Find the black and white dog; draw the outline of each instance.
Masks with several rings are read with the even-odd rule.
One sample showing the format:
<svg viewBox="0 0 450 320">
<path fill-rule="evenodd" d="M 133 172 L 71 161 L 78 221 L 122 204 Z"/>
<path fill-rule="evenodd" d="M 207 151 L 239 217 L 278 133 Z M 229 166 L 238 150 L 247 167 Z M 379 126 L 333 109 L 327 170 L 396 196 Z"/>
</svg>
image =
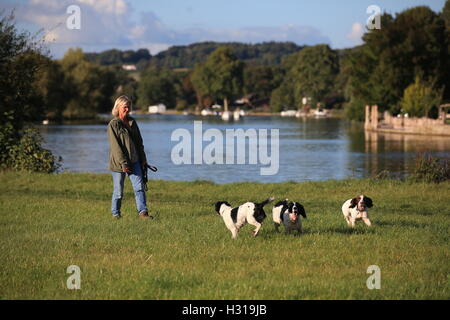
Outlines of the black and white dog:
<svg viewBox="0 0 450 320">
<path fill-rule="evenodd" d="M 345 219 L 348 225 L 353 228 L 355 227 L 355 222 L 358 220 L 362 220 L 367 226 L 371 226 L 371 222 L 368 216 L 368 208 L 371 208 L 373 205 L 372 199 L 364 195 L 360 195 L 352 199 L 345 201 L 342 207 L 342 211 Z"/>
<path fill-rule="evenodd" d="M 275 199 L 272 197 L 260 203 L 247 202 L 243 204 L 238 207 L 233 208 L 228 202 L 224 201 L 220 201 L 215 204 L 215 209 L 218 214 L 222 217 L 227 228 L 231 231 L 233 239 L 236 239 L 239 229 L 247 223 L 255 226 L 257 228 L 253 231 L 253 235 L 256 236 L 261 228 L 263 220 L 267 217 L 263 208 L 263 207 Z"/>
<path fill-rule="evenodd" d="M 291 233 L 293 230 L 297 230 L 298 234 L 302 233 L 302 224 L 301 220 L 300 215 L 307 219 L 306 213 L 304 207 L 300 203 L 296 202 L 289 202 L 287 198 L 286 200 L 280 201 L 275 204 L 272 210 L 274 225 L 277 232 L 279 232 L 279 227 L 282 222 L 284 224 L 286 233 Z"/>
</svg>

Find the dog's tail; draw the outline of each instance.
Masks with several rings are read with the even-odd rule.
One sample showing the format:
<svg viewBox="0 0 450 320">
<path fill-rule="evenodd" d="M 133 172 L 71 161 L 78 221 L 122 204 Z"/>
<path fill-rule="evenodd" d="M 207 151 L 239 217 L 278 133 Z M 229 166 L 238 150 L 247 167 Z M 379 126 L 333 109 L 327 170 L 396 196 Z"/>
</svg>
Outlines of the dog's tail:
<svg viewBox="0 0 450 320">
<path fill-rule="evenodd" d="M 271 198 L 267 199 L 258 205 L 261 205 L 259 206 L 263 207 L 274 200 L 275 200 L 275 197 L 269 197 Z"/>
</svg>

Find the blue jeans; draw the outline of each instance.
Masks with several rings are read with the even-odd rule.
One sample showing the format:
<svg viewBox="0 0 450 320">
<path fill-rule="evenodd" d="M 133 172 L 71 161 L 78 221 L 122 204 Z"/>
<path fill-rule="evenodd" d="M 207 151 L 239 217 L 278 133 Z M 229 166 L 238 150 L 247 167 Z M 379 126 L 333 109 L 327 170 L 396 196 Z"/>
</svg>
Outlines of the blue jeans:
<svg viewBox="0 0 450 320">
<path fill-rule="evenodd" d="M 125 176 L 128 175 L 132 184 L 135 196 L 136 206 L 139 214 L 143 211 L 148 211 L 146 204 L 146 196 L 144 187 L 142 170 L 139 162 L 136 162 L 131 165 L 132 173 L 127 174 L 123 172 L 112 172 L 113 181 L 114 187 L 112 198 L 112 208 L 111 208 L 113 216 L 121 216 L 121 202 L 123 197 L 123 193 Z"/>
</svg>

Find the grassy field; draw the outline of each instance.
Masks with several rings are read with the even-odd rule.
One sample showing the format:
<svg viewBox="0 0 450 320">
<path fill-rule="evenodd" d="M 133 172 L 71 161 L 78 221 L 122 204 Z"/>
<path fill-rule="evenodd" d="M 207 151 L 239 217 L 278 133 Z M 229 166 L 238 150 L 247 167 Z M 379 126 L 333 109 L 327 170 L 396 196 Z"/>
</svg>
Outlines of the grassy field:
<svg viewBox="0 0 450 320">
<path fill-rule="evenodd" d="M 112 183 L 111 175 L 66 173 L 55 175 L 0 173 L 0 220 L 1 236 L 0 299 L 450 299 L 450 252 L 449 248 L 450 206 L 450 184 L 428 184 L 393 181 L 359 180 L 271 184 L 242 183 L 219 185 L 204 181 L 188 182 L 150 181 L 148 195 L 152 213 L 158 217 L 152 221 L 142 221 L 137 218 L 131 186 L 127 179 L 122 220 L 113 220 L 109 212 Z M 251 237 L 253 227 L 248 225 L 241 229 L 238 239 L 233 241 L 221 218 L 214 211 L 214 201 L 227 200 L 234 206 L 247 201 L 261 201 L 272 195 L 280 199 L 287 198 L 301 202 L 306 208 L 308 219 L 304 221 L 304 235 L 296 236 L 275 233 L 270 217 L 266 220 L 258 238 Z M 373 198 L 374 206 L 370 211 L 373 227 L 368 228 L 360 222 L 354 231 L 347 228 L 340 209 L 343 201 L 363 192 Z M 81 269 L 81 290 L 68 290 L 66 267 L 77 264 Z M 369 265 L 377 265 L 381 270 L 381 290 L 369 290 L 366 285 Z M 265 213 L 272 212 L 269 204 Z"/>
</svg>

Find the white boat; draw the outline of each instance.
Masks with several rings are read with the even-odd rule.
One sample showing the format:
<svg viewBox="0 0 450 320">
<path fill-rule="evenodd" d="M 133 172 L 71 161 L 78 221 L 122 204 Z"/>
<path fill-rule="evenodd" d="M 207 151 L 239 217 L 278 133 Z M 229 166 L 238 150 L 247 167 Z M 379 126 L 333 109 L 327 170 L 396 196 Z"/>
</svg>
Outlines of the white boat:
<svg viewBox="0 0 450 320">
<path fill-rule="evenodd" d="M 224 111 L 221 116 L 222 120 L 227 121 L 229 121 L 231 117 L 231 113 L 228 111 Z"/>
<path fill-rule="evenodd" d="M 201 111 L 201 115 L 203 116 L 207 116 L 214 115 L 216 114 L 212 111 L 208 109 L 204 109 Z"/>
<path fill-rule="evenodd" d="M 326 111 L 324 109 L 320 108 L 316 110 L 315 110 L 313 114 L 314 114 L 315 117 L 326 117 L 327 115 Z"/>
<path fill-rule="evenodd" d="M 283 117 L 295 117 L 297 112 L 297 110 L 287 110 L 285 111 L 281 111 L 280 115 Z"/>
</svg>

